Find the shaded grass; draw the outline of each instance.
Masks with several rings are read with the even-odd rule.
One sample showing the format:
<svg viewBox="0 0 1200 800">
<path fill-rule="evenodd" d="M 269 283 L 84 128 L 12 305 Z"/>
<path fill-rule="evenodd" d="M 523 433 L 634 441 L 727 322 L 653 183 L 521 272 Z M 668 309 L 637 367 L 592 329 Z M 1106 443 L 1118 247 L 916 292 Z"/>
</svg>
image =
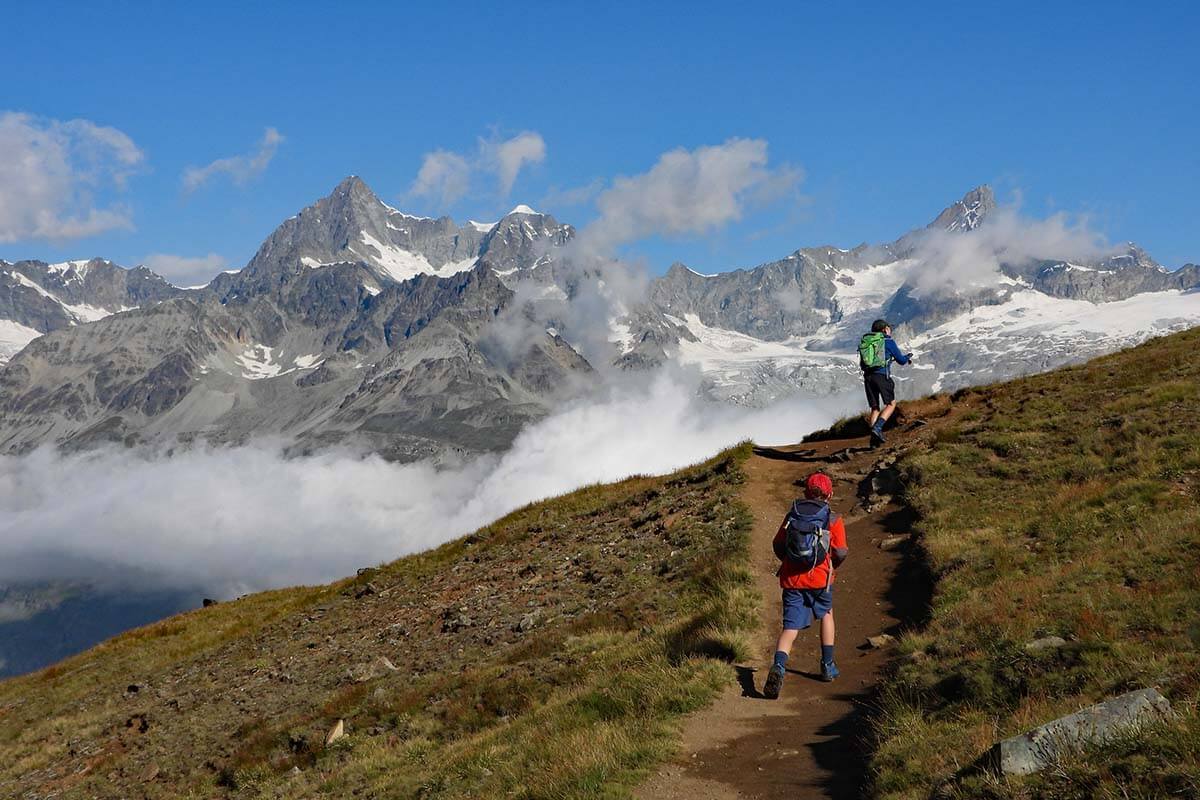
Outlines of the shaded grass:
<svg viewBox="0 0 1200 800">
<path fill-rule="evenodd" d="M 901 640 L 901 656 L 884 688 L 873 771 L 876 794 L 885 797 L 1125 797 L 1200 796 L 1200 727 L 1195 710 L 1200 688 L 1198 608 L 1200 598 L 1200 366 L 1191 355 L 1200 345 L 1200 331 L 1194 329 L 1074 368 L 956 394 L 957 412 L 931 438 L 928 448 L 902 459 L 908 501 L 920 515 L 915 531 L 937 583 L 929 625 Z M 1154 685 L 1171 699 L 1180 717 L 1171 725 L 1130 735 L 1094 753 L 1080 754 L 1039 776 L 1004 781 L 965 770 L 994 742 L 1118 693 Z M 1025 643 L 1050 634 L 1066 638 L 1067 646 L 1040 653 L 1027 653 Z"/>
</svg>

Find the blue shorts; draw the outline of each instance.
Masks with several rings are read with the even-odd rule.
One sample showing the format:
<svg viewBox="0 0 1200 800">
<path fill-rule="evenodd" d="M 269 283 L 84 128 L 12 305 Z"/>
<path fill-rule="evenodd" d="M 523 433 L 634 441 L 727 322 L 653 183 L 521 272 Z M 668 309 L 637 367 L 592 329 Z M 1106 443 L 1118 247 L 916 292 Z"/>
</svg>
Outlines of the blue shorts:
<svg viewBox="0 0 1200 800">
<path fill-rule="evenodd" d="M 782 589 L 783 617 L 783 629 L 788 630 L 802 630 L 809 627 L 814 619 L 821 620 L 832 608 L 832 588 L 823 589 Z"/>
</svg>

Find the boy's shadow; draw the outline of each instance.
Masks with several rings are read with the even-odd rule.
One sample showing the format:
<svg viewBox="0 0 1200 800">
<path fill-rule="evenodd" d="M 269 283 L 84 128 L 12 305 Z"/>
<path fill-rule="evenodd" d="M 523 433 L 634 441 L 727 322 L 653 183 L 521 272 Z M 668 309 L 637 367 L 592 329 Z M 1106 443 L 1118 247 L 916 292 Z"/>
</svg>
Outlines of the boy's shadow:
<svg viewBox="0 0 1200 800">
<path fill-rule="evenodd" d="M 737 678 L 742 690 L 742 696 L 753 699 L 767 699 L 756 686 L 754 678 L 756 670 L 753 668 L 745 666 L 735 666 Z"/>
</svg>

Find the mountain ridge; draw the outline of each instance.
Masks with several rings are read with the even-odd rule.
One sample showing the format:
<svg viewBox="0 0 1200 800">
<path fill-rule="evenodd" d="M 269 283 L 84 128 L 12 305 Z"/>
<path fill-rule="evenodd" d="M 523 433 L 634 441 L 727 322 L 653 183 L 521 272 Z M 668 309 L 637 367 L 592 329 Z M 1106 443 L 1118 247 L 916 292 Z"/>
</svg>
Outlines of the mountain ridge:
<svg viewBox="0 0 1200 800">
<path fill-rule="evenodd" d="M 875 316 L 889 316 L 900 336 L 924 347 L 916 368 L 900 373 L 902 397 L 949 389 L 1088 357 L 1200 319 L 1200 305 L 1185 293 L 1200 284 L 1200 269 L 1192 264 L 1170 273 L 1134 244 L 1098 259 L 1001 263 L 990 286 L 945 294 L 918 291 L 909 276 L 922 265 L 924 236 L 977 237 L 998 208 L 990 188 L 981 184 L 918 228 L 887 244 L 807 247 L 767 264 L 705 276 L 676 263 L 631 304 L 613 300 L 606 329 L 588 332 L 571 325 L 572 303 L 603 284 L 607 265 L 592 266 L 571 248 L 576 229 L 521 204 L 493 224 L 413 216 L 387 206 L 359 177 L 351 176 L 272 231 L 243 270 L 224 272 L 202 289 L 180 291 L 146 270 L 125 271 L 129 305 L 156 304 L 83 325 L 62 312 L 37 341 L 14 356 L 0 377 L 0 448 L 16 453 L 46 442 L 78 447 L 103 442 L 240 442 L 260 432 L 293 437 L 300 448 L 350 441 L 400 459 L 505 448 L 522 426 L 551 412 L 561 400 L 596 383 L 605 369 L 646 370 L 673 362 L 701 369 L 703 393 L 714 400 L 761 407 L 789 394 L 855 391 L 854 340 Z M 1004 309 L 1021 334 L 989 321 L 985 363 L 972 360 L 966 319 Z M 33 319 L 44 296 L 22 285 L 11 325 Z M 1109 306 L 1123 315 L 1116 333 L 1099 324 Z M 33 282 L 9 264 L 0 267 L 13 283 Z M 122 270 L 109 262 L 96 262 L 96 275 Z M 121 296 L 113 288 L 104 295 L 113 311 Z M 1080 329 L 1096 334 L 1073 346 Z M 1047 300 L 1064 301 L 1056 315 Z M 169 352 L 154 342 L 174 342 Z"/>
</svg>

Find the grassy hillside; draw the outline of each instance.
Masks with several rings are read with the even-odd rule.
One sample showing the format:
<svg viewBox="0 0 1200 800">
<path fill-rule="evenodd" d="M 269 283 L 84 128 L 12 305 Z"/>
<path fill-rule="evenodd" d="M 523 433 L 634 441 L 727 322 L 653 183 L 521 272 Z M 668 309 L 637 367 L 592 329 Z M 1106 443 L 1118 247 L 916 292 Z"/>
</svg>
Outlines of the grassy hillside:
<svg viewBox="0 0 1200 800">
<path fill-rule="evenodd" d="M 1200 330 L 1192 330 L 1080 366 L 957 395 L 947 423 L 933 428 L 931 442 L 901 461 L 908 480 L 908 501 L 919 511 L 918 539 L 937 579 L 929 624 L 903 639 L 900 660 L 884 692 L 874 767 L 878 793 L 885 797 L 1151 798 L 1200 795 L 1200 654 Z M 966 769 L 995 741 L 1127 690 L 1158 686 L 1179 713 L 1177 721 L 1072 758 L 1036 778 L 1002 781 Z M 1051 635 L 1065 638 L 1067 646 L 1029 653 L 1025 644 Z"/>
<path fill-rule="evenodd" d="M 619 797 L 650 764 L 670 753 L 677 717 L 702 705 L 729 676 L 720 660 L 744 654 L 757 600 L 745 568 L 749 515 L 737 499 L 747 447 L 673 475 L 592 487 L 518 511 L 464 539 L 329 586 L 267 592 L 182 615 L 133 631 L 37 674 L 0 683 L 0 797 L 440 797 Z M 325 735 L 340 718 L 348 735 L 326 747 Z"/>
</svg>

